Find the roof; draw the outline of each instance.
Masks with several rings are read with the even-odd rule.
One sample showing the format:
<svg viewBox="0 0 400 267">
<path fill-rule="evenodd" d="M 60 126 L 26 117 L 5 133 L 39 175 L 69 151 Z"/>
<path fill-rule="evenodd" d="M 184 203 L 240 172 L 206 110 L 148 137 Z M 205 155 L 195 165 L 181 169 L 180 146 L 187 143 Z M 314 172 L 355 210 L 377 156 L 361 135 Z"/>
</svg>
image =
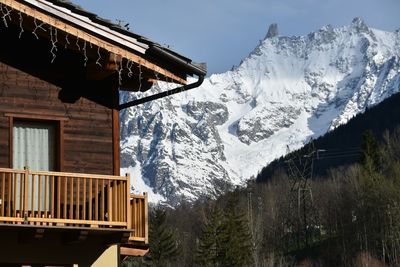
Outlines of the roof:
<svg viewBox="0 0 400 267">
<path fill-rule="evenodd" d="M 69 10 L 73 13 L 89 18 L 93 22 L 108 28 L 111 30 L 136 39 L 139 43 L 147 45 L 148 47 L 147 53 L 155 53 L 161 55 L 165 52 L 165 56 L 170 58 L 175 57 L 182 64 L 188 64 L 191 69 L 193 70 L 193 74 L 204 76 L 206 72 L 204 64 L 199 64 L 193 63 L 190 59 L 179 54 L 141 35 L 134 33 L 111 21 L 107 19 L 102 18 L 95 14 L 90 12 L 75 4 L 68 0 L 43 0 L 49 2 L 57 6 L 63 7 Z"/>
<path fill-rule="evenodd" d="M 55 27 L 60 26 L 55 22 L 51 21 L 50 18 L 56 18 L 70 27 L 69 33 L 77 33 L 77 36 L 88 41 L 108 51 L 139 64 L 154 70 L 166 76 L 173 77 L 177 77 L 176 82 L 185 83 L 180 77 L 184 79 L 182 75 L 195 75 L 204 77 L 206 74 L 205 65 L 195 63 L 191 60 L 145 37 L 127 30 L 120 26 L 93 13 L 89 12 L 67 0 L 0 0 L 0 3 L 7 5 L 20 12 L 23 12 L 36 18 L 38 10 L 42 16 L 37 19 Z M 93 41 L 97 39 L 97 43 Z M 64 30 L 64 28 L 59 29 Z"/>
<path fill-rule="evenodd" d="M 112 22 L 113 21 L 103 18 L 99 17 L 98 15 L 88 11 L 82 8 L 82 7 L 67 0 L 44 0 L 58 6 L 63 7 L 69 10 L 73 13 L 81 15 L 88 18 L 93 22 L 106 27 L 110 29 L 120 33 L 124 35 L 132 37 L 138 40 L 138 42 L 145 44 L 149 46 L 156 46 L 163 49 L 169 53 L 173 54 L 188 62 L 191 62 L 191 60 L 176 53 L 169 49 L 164 47 L 157 43 L 152 41 L 146 37 L 140 35 L 127 30 L 120 25 Z"/>
</svg>

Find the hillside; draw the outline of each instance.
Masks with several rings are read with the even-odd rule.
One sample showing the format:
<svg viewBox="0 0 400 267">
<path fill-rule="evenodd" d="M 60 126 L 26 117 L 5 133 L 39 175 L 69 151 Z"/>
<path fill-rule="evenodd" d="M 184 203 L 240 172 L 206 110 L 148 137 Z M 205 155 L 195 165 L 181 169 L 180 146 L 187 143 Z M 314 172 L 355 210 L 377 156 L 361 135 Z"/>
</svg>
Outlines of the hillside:
<svg viewBox="0 0 400 267">
<path fill-rule="evenodd" d="M 314 176 L 325 176 L 329 170 L 341 166 L 350 165 L 359 161 L 360 155 L 362 135 L 368 130 L 372 131 L 379 141 L 382 141 L 387 132 L 393 132 L 396 128 L 400 127 L 400 94 L 398 93 L 362 113 L 357 115 L 346 124 L 341 126 L 321 137 L 313 141 L 314 150 L 320 152 L 314 154 Z M 310 152 L 310 148 L 308 144 L 306 146 L 274 161 L 264 168 L 257 177 L 258 182 L 266 181 L 281 167 L 286 169 L 288 159 L 296 159 Z"/>
</svg>

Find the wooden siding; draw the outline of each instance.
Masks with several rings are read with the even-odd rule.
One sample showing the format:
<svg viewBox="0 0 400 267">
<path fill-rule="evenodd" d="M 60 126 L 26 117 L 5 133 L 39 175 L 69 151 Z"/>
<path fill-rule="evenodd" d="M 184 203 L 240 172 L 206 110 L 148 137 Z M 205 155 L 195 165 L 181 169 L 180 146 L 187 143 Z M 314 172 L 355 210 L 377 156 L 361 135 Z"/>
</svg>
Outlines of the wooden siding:
<svg viewBox="0 0 400 267">
<path fill-rule="evenodd" d="M 113 174 L 113 133 L 112 110 L 108 108 L 82 97 L 75 104 L 63 103 L 59 98 L 59 94 L 60 88 L 48 82 L 39 79 L 5 64 L 0 62 L 0 167 L 6 168 L 11 167 L 11 163 L 9 141 L 10 137 L 9 124 L 9 119 L 12 114 L 19 114 L 19 117 L 41 116 L 46 119 L 58 121 L 61 117 L 64 130 L 59 136 L 63 136 L 63 148 L 61 151 L 64 160 L 60 165 L 59 171 L 82 173 Z"/>
</svg>

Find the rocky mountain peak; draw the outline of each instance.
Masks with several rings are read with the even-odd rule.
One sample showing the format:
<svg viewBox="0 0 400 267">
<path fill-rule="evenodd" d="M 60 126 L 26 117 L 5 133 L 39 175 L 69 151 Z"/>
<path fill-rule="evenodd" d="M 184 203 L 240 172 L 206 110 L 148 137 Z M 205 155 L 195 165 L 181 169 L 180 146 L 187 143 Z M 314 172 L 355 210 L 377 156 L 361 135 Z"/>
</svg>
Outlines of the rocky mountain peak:
<svg viewBox="0 0 400 267">
<path fill-rule="evenodd" d="M 351 27 L 355 29 L 359 32 L 368 32 L 369 30 L 368 26 L 366 24 L 362 18 L 360 17 L 356 17 L 352 20 Z"/>
<path fill-rule="evenodd" d="M 278 24 L 276 23 L 274 23 L 269 26 L 268 31 L 266 35 L 265 39 L 277 37 L 279 33 L 278 30 Z"/>
</svg>

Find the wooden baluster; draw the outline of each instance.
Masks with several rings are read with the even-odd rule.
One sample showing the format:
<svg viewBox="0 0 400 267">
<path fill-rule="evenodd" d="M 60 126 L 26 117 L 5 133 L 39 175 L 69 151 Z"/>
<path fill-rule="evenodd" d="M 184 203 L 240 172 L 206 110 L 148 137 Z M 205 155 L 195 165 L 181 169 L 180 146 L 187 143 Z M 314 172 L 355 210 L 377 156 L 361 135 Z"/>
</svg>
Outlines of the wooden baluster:
<svg viewBox="0 0 400 267">
<path fill-rule="evenodd" d="M 5 211 L 4 207 L 6 202 L 5 199 L 5 173 L 2 173 L 2 184 L 1 201 L 1 216 L 5 216 Z"/>
<path fill-rule="evenodd" d="M 99 182 L 97 178 L 95 181 L 95 220 L 98 221 L 99 219 L 99 211 L 98 194 L 99 193 L 98 190 Z"/>
<path fill-rule="evenodd" d="M 80 185 L 81 179 L 79 178 L 77 178 L 77 183 L 76 188 L 77 186 L 76 192 L 77 190 L 76 195 L 76 212 L 75 219 L 80 220 L 80 211 L 79 213 L 80 205 Z"/>
<path fill-rule="evenodd" d="M 45 181 L 45 186 L 44 199 L 45 197 L 44 206 L 44 217 L 47 218 L 48 211 L 48 207 L 49 205 L 48 200 L 50 196 L 48 192 L 48 190 L 49 184 L 48 186 L 49 180 L 49 176 L 45 175 L 44 177 Z"/>
<path fill-rule="evenodd" d="M 124 181 L 122 182 L 121 191 L 121 199 L 122 203 L 121 201 L 122 209 L 122 220 L 125 222 L 127 222 L 126 213 L 126 208 L 125 210 L 126 202 L 126 197 L 125 199 L 126 191 L 126 181 Z"/>
<path fill-rule="evenodd" d="M 113 221 L 113 217 L 112 202 L 112 195 L 111 180 L 108 180 L 107 186 L 107 190 L 108 198 L 107 203 L 108 219 L 109 221 Z"/>
<path fill-rule="evenodd" d="M 142 237 L 144 237 L 145 229 L 144 230 L 145 226 L 145 222 L 144 217 L 145 219 L 144 213 L 145 213 L 144 211 L 145 207 L 144 200 L 141 200 L 142 203 L 141 208 L 141 214 L 140 214 L 142 229 Z"/>
<path fill-rule="evenodd" d="M 19 191 L 19 211 L 23 217 L 23 188 L 24 188 L 23 185 L 23 174 L 19 174 L 19 176 L 17 176 L 17 181 L 19 177 L 19 179 L 20 185 L 18 189 Z M 16 175 L 18 175 L 17 173 Z"/>
<path fill-rule="evenodd" d="M 119 223 L 119 215 L 118 198 L 118 181 L 115 181 L 114 179 L 113 186 L 113 205 L 115 212 L 115 221 L 118 221 Z"/>
<path fill-rule="evenodd" d="M 139 227 L 137 218 L 138 214 L 138 206 L 137 199 L 134 199 L 133 202 L 134 202 L 135 210 L 134 215 L 135 229 L 136 237 L 139 232 L 139 229 L 140 225 Z"/>
<path fill-rule="evenodd" d="M 37 201 L 38 205 L 38 211 L 37 209 L 38 215 L 38 217 L 42 217 L 40 216 L 41 212 L 41 184 L 42 176 L 40 175 L 38 175 L 38 197 Z"/>
<path fill-rule="evenodd" d="M 126 188 L 126 184 L 124 183 L 122 190 L 122 197 L 123 213 L 123 221 L 126 222 L 126 228 L 129 229 L 129 218 L 127 216 L 128 212 L 125 208 L 127 205 L 127 198 L 125 197 L 128 197 Z"/>
<path fill-rule="evenodd" d="M 133 199 L 130 199 L 129 204 L 130 202 L 130 213 L 131 211 L 130 217 L 131 225 L 131 229 L 134 229 L 135 231 L 135 232 L 132 232 L 134 233 L 130 235 L 134 236 L 135 233 L 136 232 L 136 227 L 134 220 L 134 206 Z"/>
<path fill-rule="evenodd" d="M 89 220 L 92 220 L 92 189 L 93 191 L 92 185 L 93 187 L 92 183 L 92 179 L 91 178 L 87 179 L 89 180 L 89 213 L 88 211 Z"/>
<path fill-rule="evenodd" d="M 137 199 L 133 198 L 131 204 L 132 202 L 132 221 L 133 225 L 132 226 L 134 229 L 135 230 L 134 234 L 136 237 L 138 229 L 137 228 L 137 223 L 135 219 L 136 217 L 136 209 L 137 211 L 136 204 L 136 200 Z"/>
<path fill-rule="evenodd" d="M 86 178 L 83 178 L 83 220 L 86 220 L 86 182 L 87 184 Z"/>
<path fill-rule="evenodd" d="M 8 173 L 8 189 L 7 206 L 7 216 L 10 217 L 11 217 L 11 205 L 12 189 L 12 174 L 10 173 Z"/>
<path fill-rule="evenodd" d="M 143 201 L 142 199 L 138 200 L 140 201 L 140 211 L 138 219 L 140 223 L 141 226 L 140 237 L 144 237 L 144 231 L 143 216 L 144 218 L 143 213 Z"/>
<path fill-rule="evenodd" d="M 135 229 L 137 238 L 139 235 L 140 237 L 140 224 L 138 220 L 138 214 L 140 211 L 140 201 L 139 203 L 138 199 L 134 199 L 135 207 Z"/>
<path fill-rule="evenodd" d="M 142 199 L 138 199 L 139 201 L 139 207 L 138 220 L 140 227 L 140 232 L 139 230 L 140 236 L 141 237 L 143 237 L 143 225 L 142 221 L 143 215 L 143 207 L 142 203 L 143 205 Z"/>
<path fill-rule="evenodd" d="M 120 207 L 121 202 L 120 201 L 120 181 L 117 181 L 116 190 L 117 191 L 116 194 L 117 195 L 116 198 L 116 202 L 117 216 L 117 220 L 120 221 L 121 221 L 120 216 L 121 215 L 120 212 L 121 212 Z"/>
<path fill-rule="evenodd" d="M 140 211 L 140 200 L 136 199 L 135 200 L 135 220 L 136 226 L 137 236 L 140 236 L 141 235 L 140 230 L 141 232 L 140 225 L 140 221 L 138 220 Z"/>
<path fill-rule="evenodd" d="M 137 230 L 136 227 L 136 225 L 134 219 L 134 212 L 135 214 L 134 205 L 134 199 L 132 199 L 130 200 L 131 214 L 131 228 L 135 230 L 135 232 L 132 234 L 134 235 Z"/>
<path fill-rule="evenodd" d="M 120 189 L 121 181 L 117 181 L 117 189 L 116 187 L 117 193 L 117 197 L 116 206 L 118 213 L 118 220 L 120 223 L 121 219 L 121 203 L 122 205 L 121 201 L 120 196 L 121 198 Z"/>
<path fill-rule="evenodd" d="M 51 210 L 50 214 L 51 218 L 54 218 L 54 212 L 55 204 L 54 206 L 55 194 L 56 192 L 54 191 L 55 187 L 55 176 L 50 176 L 51 178 L 51 193 L 50 191 L 51 197 Z"/>
<path fill-rule="evenodd" d="M 125 181 L 121 181 L 120 184 L 120 202 L 121 216 L 120 220 L 126 222 L 125 213 L 125 204 L 126 202 L 124 198 L 126 190 L 125 191 L 125 186 L 126 182 Z"/>
<path fill-rule="evenodd" d="M 113 198 L 112 202 L 113 206 L 113 211 L 115 215 L 114 217 L 113 215 L 113 219 L 116 221 L 118 221 L 118 217 L 117 202 L 117 182 L 115 181 L 113 181 Z"/>
<path fill-rule="evenodd" d="M 119 184 L 119 193 L 118 191 L 119 196 L 118 205 L 119 205 L 120 217 L 119 216 L 120 221 L 125 221 L 125 219 L 123 217 L 123 213 L 124 213 L 123 209 L 124 205 L 123 196 L 124 181 L 120 181 Z"/>
<path fill-rule="evenodd" d="M 137 230 L 136 228 L 135 217 L 135 202 L 134 204 L 135 199 L 133 197 L 131 200 L 130 198 L 129 204 L 131 208 L 131 225 L 132 229 L 135 229 L 135 232 L 132 234 L 134 235 Z"/>
<path fill-rule="evenodd" d="M 30 176 L 29 169 L 27 168 L 25 168 L 25 171 L 23 175 L 24 177 L 24 185 L 23 189 L 24 195 L 24 212 L 23 216 L 26 217 L 24 216 L 28 217 L 29 211 L 29 174 Z"/>
<path fill-rule="evenodd" d="M 61 184 L 62 182 L 60 177 L 58 175 L 57 180 L 57 219 L 60 219 L 61 217 Z"/>
<path fill-rule="evenodd" d="M 14 190 L 13 195 L 13 217 L 16 217 L 17 213 L 16 201 L 17 189 L 16 182 L 17 184 L 17 174 L 14 173 L 12 174 L 13 178 L 13 192 Z"/>
<path fill-rule="evenodd" d="M 63 213 L 63 218 L 66 219 L 67 219 L 67 191 L 68 187 L 66 186 L 68 186 L 67 181 L 67 177 L 63 177 L 64 181 L 64 185 L 63 190 L 64 196 Z"/>
<path fill-rule="evenodd" d="M 35 189 L 35 176 L 33 173 L 31 176 L 32 180 L 31 185 L 31 212 L 30 216 L 32 217 L 36 217 L 34 215 L 35 207 L 34 203 Z"/>
<path fill-rule="evenodd" d="M 126 197 L 125 199 L 126 191 L 126 181 L 122 181 L 121 188 L 121 206 L 122 214 L 121 212 L 122 220 L 125 222 L 127 222 L 126 213 L 126 207 L 125 209 L 126 203 Z"/>
<path fill-rule="evenodd" d="M 70 203 L 69 214 L 70 212 L 69 216 L 69 219 L 74 219 L 73 212 L 73 203 L 74 187 L 74 179 L 73 177 L 69 177 L 70 183 L 70 201 L 69 205 Z"/>
<path fill-rule="evenodd" d="M 104 179 L 102 179 L 101 186 L 101 203 L 100 214 L 101 218 L 100 219 L 101 221 L 105 221 L 105 212 L 104 210 L 105 206 L 104 208 L 105 204 L 104 206 L 105 198 L 105 184 Z"/>
<path fill-rule="evenodd" d="M 137 201 L 134 197 L 132 201 L 134 209 L 133 216 L 134 226 L 135 232 L 135 236 L 137 236 L 138 232 L 137 216 Z"/>
</svg>

